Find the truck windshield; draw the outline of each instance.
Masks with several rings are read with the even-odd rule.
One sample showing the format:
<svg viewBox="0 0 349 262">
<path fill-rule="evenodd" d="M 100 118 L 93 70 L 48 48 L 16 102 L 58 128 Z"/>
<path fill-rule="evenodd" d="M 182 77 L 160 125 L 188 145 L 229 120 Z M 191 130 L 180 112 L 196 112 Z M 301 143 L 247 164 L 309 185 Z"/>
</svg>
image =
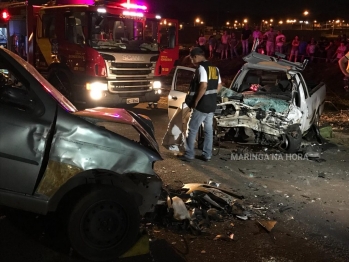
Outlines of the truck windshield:
<svg viewBox="0 0 349 262">
<path fill-rule="evenodd" d="M 157 36 L 157 24 L 155 20 L 154 21 L 148 20 L 145 22 L 141 20 L 126 18 L 122 18 L 119 16 L 106 13 L 102 14 L 98 13 L 92 13 L 91 18 L 90 43 L 93 48 L 98 49 L 112 49 L 121 52 L 159 53 L 159 47 L 156 40 Z"/>
</svg>

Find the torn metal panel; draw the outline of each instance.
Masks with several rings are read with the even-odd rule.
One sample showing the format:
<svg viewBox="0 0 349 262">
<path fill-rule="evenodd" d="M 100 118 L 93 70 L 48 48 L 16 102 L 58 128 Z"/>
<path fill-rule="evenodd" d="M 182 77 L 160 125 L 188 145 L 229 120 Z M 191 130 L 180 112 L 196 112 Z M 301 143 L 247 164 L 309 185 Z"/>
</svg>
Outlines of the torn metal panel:
<svg viewBox="0 0 349 262">
<path fill-rule="evenodd" d="M 205 184 L 193 183 L 187 183 L 189 184 L 184 184 L 182 188 L 187 190 L 185 194 L 189 194 L 195 191 L 200 191 L 206 193 L 211 193 L 216 194 L 219 190 L 220 192 L 220 194 L 224 195 L 225 198 L 232 199 L 236 198 L 241 199 L 243 199 L 243 196 L 239 195 L 236 194 L 228 190 L 221 188 L 219 188 Z M 220 197 L 220 195 L 216 195 L 219 197 Z"/>
<path fill-rule="evenodd" d="M 187 127 L 187 123 L 189 119 L 190 113 L 190 108 L 184 104 L 183 103 L 183 108 L 177 108 L 173 116 L 170 120 L 165 134 L 162 141 L 162 146 L 170 150 L 177 149 L 178 152 L 180 148 L 184 147 L 185 135 Z"/>
<path fill-rule="evenodd" d="M 132 189 L 132 194 L 140 197 L 139 210 L 141 216 L 145 215 L 148 212 L 154 212 L 155 206 L 159 199 L 161 193 L 162 185 L 162 181 L 160 177 L 156 176 L 149 176 L 145 174 L 126 174 L 126 177 L 130 179 L 134 184 L 128 184 L 125 188 L 126 191 L 128 185 L 130 191 Z M 120 179 L 115 179 L 114 184 L 123 188 L 123 186 L 115 183 L 119 183 Z"/>
<path fill-rule="evenodd" d="M 67 182 L 70 178 L 83 171 L 82 169 L 75 166 L 70 165 L 59 162 L 53 161 L 49 161 L 49 162 L 45 171 L 44 176 L 39 185 L 36 191 L 36 193 L 44 195 L 48 197 L 52 197 L 58 190 L 61 186 Z"/>
<path fill-rule="evenodd" d="M 250 128 L 256 131 L 276 136 L 284 135 L 288 126 L 294 124 L 299 123 L 302 116 L 301 110 L 293 105 L 288 103 L 283 103 L 277 102 L 271 98 L 263 100 L 256 99 L 249 100 L 251 105 L 235 101 L 231 101 L 217 105 L 222 108 L 221 114 L 215 116 L 217 127 L 231 128 L 232 127 L 245 127 Z M 281 113 L 269 110 L 267 111 L 263 109 L 262 101 L 266 108 L 269 101 L 274 101 L 274 104 L 279 103 L 279 109 L 286 110 Z M 228 114 L 224 112 L 228 110 Z"/>
<path fill-rule="evenodd" d="M 146 130 L 147 129 L 146 124 L 138 121 L 131 115 L 131 113 L 124 109 L 120 108 L 94 108 L 92 109 L 88 109 L 81 111 L 76 112 L 72 114 L 85 118 L 97 120 L 98 121 L 103 120 L 111 122 L 123 123 L 125 124 L 132 125 L 140 134 L 142 136 L 147 140 L 152 149 L 159 153 L 159 148 L 157 143 L 153 134 Z"/>
<path fill-rule="evenodd" d="M 138 142 L 130 140 L 117 134 L 79 118 L 76 119 L 73 115 L 58 114 L 57 129 L 53 138 L 51 151 L 49 157 L 51 161 L 61 162 L 68 165 L 74 166 L 83 170 L 100 169 L 110 170 L 118 174 L 131 173 L 142 173 L 151 175 L 155 175 L 152 166 L 153 162 L 161 159 L 161 157 L 155 149 L 151 150 Z M 128 121 L 133 123 L 133 119 L 123 119 L 123 121 Z M 149 143 L 153 143 L 149 137 Z M 75 124 L 71 125 L 73 119 Z"/>
</svg>

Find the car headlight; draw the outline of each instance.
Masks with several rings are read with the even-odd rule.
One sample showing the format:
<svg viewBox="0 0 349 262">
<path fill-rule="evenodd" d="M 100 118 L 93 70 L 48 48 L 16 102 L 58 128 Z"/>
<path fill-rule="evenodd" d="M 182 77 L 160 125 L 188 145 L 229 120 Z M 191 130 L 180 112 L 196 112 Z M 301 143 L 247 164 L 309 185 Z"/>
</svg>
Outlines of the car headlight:
<svg viewBox="0 0 349 262">
<path fill-rule="evenodd" d="M 161 82 L 159 81 L 154 81 L 153 84 L 153 89 L 160 89 L 161 87 Z"/>
<path fill-rule="evenodd" d="M 108 90 L 107 83 L 94 82 L 92 83 L 87 83 L 86 86 L 86 90 L 90 91 L 90 97 L 95 100 L 101 99 L 103 94 L 103 91 L 107 91 Z"/>
</svg>

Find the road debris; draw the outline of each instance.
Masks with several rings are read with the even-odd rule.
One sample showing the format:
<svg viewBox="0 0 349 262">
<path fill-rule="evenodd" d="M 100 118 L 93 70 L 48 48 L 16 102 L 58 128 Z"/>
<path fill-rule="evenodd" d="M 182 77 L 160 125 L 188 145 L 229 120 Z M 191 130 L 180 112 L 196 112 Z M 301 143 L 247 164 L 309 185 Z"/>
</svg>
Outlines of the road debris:
<svg viewBox="0 0 349 262">
<path fill-rule="evenodd" d="M 245 216 L 235 216 L 238 218 L 242 220 L 248 220 L 248 218 L 245 214 Z"/>
<path fill-rule="evenodd" d="M 216 241 L 217 240 L 230 241 L 231 239 L 229 235 L 229 237 L 224 235 L 218 235 L 212 240 Z"/>
<path fill-rule="evenodd" d="M 263 221 L 270 216 L 265 214 L 270 211 L 268 207 L 262 206 L 256 206 L 244 200 L 244 197 L 226 188 L 221 184 L 209 178 L 206 184 L 192 183 L 185 184 L 181 183 L 176 190 L 164 189 L 162 197 L 166 197 L 166 201 L 159 200 L 156 209 L 155 216 L 152 220 L 153 224 L 177 231 L 182 234 L 183 230 L 188 232 L 192 235 L 197 237 L 201 235 L 206 236 L 211 234 L 213 241 L 231 241 L 236 239 L 234 230 L 242 223 L 245 223 L 250 220 L 254 220 Z M 225 232 L 217 232 L 218 223 L 226 223 Z M 266 229 L 271 230 L 272 224 L 265 225 Z M 156 228 L 149 226 L 145 226 L 150 230 L 154 230 Z M 207 251 L 201 250 L 202 253 Z"/>
<path fill-rule="evenodd" d="M 274 227 L 277 222 L 278 221 L 270 220 L 257 220 L 258 224 L 260 225 L 269 232 L 271 232 L 271 231 Z"/>
<path fill-rule="evenodd" d="M 325 173 L 324 172 L 320 172 L 318 175 L 319 178 L 325 178 Z"/>
</svg>

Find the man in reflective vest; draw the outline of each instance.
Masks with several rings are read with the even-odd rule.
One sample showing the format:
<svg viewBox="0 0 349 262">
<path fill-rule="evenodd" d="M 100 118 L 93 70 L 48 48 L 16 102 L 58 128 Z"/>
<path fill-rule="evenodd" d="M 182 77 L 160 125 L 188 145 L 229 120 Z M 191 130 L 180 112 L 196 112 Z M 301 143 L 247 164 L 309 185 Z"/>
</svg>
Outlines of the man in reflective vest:
<svg viewBox="0 0 349 262">
<path fill-rule="evenodd" d="M 202 154 L 200 158 L 205 161 L 210 161 L 212 156 L 213 138 L 213 118 L 217 103 L 217 94 L 222 86 L 218 68 L 214 66 L 205 58 L 205 54 L 201 48 L 196 47 L 191 50 L 190 55 L 193 64 L 197 66 L 194 77 L 190 85 L 190 89 L 185 101 L 189 108 L 191 108 L 191 113 L 188 124 L 185 147 L 185 154 L 181 156 L 181 160 L 189 162 L 195 158 L 195 154 L 194 147 L 197 133 L 201 125 L 204 124 L 204 140 Z"/>
</svg>

